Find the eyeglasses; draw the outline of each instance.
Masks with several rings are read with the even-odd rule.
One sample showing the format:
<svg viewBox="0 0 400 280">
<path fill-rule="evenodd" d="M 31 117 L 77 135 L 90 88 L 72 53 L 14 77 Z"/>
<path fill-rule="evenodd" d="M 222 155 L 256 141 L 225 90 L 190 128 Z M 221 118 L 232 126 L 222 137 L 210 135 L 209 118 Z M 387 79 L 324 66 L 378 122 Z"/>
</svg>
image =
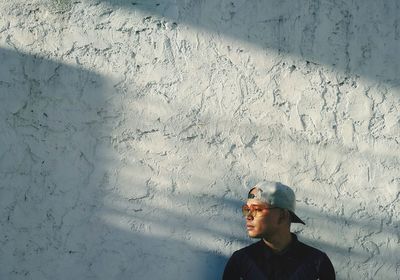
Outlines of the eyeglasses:
<svg viewBox="0 0 400 280">
<path fill-rule="evenodd" d="M 259 205 L 253 205 L 247 206 L 249 205 L 245 204 L 242 207 L 242 213 L 244 217 L 246 217 L 250 214 L 253 218 L 257 217 L 262 216 L 262 211 L 265 210 L 275 209 L 279 207 L 267 207 Z"/>
</svg>

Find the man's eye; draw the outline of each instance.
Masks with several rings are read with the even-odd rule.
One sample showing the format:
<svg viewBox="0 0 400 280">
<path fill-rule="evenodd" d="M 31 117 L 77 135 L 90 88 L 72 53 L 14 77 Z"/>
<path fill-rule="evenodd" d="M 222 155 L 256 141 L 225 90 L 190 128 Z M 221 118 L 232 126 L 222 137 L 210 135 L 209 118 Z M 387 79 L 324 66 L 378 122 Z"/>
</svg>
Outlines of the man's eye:
<svg viewBox="0 0 400 280">
<path fill-rule="evenodd" d="M 256 211 L 259 211 L 257 212 L 264 210 L 261 208 L 252 208 Z"/>
</svg>

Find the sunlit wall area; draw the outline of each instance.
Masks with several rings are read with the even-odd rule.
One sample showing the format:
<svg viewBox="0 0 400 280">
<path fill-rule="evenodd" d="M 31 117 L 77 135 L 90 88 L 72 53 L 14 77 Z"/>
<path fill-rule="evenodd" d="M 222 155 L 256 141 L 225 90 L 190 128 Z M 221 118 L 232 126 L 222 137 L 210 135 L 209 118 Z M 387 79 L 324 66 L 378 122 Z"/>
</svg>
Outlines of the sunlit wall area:
<svg viewBox="0 0 400 280">
<path fill-rule="evenodd" d="M 299 1 L 190 0 L 82 1 L 62 0 L 0 1 L 0 279 L 220 279 L 227 259 L 236 250 L 255 241 L 246 236 L 240 209 L 249 187 L 261 180 L 277 180 L 292 186 L 297 194 L 297 213 L 307 224 L 292 227 L 301 240 L 326 252 L 334 264 L 338 279 L 399 279 L 400 143 L 400 6 L 397 1 Z"/>
</svg>

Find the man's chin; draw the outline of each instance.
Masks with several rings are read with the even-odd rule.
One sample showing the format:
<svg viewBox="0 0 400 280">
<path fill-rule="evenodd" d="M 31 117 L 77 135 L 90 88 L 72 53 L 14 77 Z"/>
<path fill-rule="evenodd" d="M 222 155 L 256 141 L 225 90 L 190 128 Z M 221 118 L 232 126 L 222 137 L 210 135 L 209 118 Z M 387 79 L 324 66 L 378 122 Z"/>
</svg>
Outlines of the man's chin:
<svg viewBox="0 0 400 280">
<path fill-rule="evenodd" d="M 260 235 L 256 233 L 249 231 L 248 232 L 248 236 L 251 238 L 260 238 Z"/>
</svg>

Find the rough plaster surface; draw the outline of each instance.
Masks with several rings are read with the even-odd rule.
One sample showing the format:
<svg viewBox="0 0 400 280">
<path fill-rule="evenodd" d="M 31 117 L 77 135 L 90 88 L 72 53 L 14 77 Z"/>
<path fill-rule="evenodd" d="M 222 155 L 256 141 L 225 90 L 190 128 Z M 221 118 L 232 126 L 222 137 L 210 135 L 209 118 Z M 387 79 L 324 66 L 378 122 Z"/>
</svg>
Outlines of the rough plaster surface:
<svg viewBox="0 0 400 280">
<path fill-rule="evenodd" d="M 400 55 L 400 5 L 398 1 L 322 1 L 166 0 L 150 1 L 2 1 L 0 8 L 0 279 L 219 279 L 226 261 L 233 251 L 254 241 L 246 237 L 239 209 L 248 187 L 261 179 L 280 180 L 296 189 L 298 214 L 308 225 L 293 228 L 302 240 L 323 250 L 331 257 L 339 279 L 400 279 L 399 222 L 400 200 Z"/>
</svg>

